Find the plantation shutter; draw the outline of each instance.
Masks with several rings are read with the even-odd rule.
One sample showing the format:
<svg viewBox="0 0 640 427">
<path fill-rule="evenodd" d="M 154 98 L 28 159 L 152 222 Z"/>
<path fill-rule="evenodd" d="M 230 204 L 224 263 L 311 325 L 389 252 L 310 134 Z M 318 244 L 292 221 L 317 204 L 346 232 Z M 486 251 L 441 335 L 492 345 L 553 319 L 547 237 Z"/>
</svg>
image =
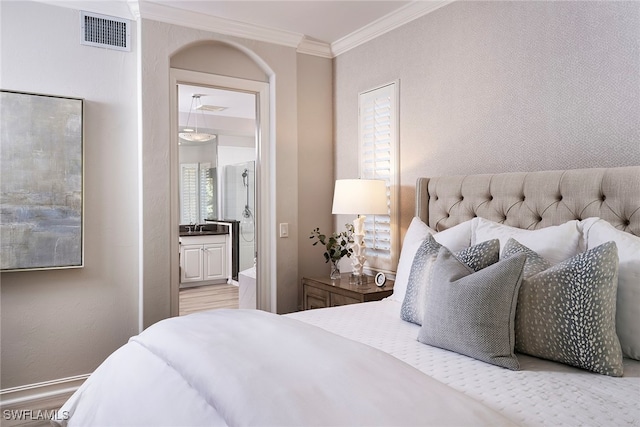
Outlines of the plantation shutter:
<svg viewBox="0 0 640 427">
<path fill-rule="evenodd" d="M 398 127 L 397 88 L 397 82 L 389 84 L 360 94 L 359 101 L 360 159 L 360 178 L 365 179 L 376 179 L 385 180 L 387 187 L 387 193 L 388 215 L 367 215 L 365 222 L 365 232 L 366 254 L 369 268 L 373 270 L 391 272 L 395 271 L 397 265 L 398 253 L 397 224 L 398 220 L 397 203 L 398 170 L 397 165 Z"/>
<path fill-rule="evenodd" d="M 212 208 L 214 207 L 213 198 L 214 193 L 213 185 L 214 181 L 211 176 L 212 172 L 211 163 L 199 163 L 199 179 L 198 186 L 199 190 L 200 208 L 199 219 L 198 223 L 203 223 L 205 219 L 214 218 L 215 216 Z"/>
<path fill-rule="evenodd" d="M 181 215 L 180 224 L 198 224 L 198 219 L 199 194 L 198 187 L 198 173 L 199 169 L 197 163 L 184 163 L 180 165 L 180 183 L 181 207 L 180 206 Z"/>
</svg>

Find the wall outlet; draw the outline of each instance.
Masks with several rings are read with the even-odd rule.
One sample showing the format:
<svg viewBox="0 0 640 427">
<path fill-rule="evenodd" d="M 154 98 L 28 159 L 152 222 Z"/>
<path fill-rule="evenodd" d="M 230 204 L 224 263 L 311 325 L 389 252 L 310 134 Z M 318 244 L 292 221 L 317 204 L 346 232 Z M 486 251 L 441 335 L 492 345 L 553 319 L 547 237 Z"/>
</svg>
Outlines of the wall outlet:
<svg viewBox="0 0 640 427">
<path fill-rule="evenodd" d="M 288 227 L 289 229 L 289 224 L 287 223 L 280 223 L 279 228 L 280 228 L 279 233 L 279 237 L 282 238 L 286 238 L 289 236 L 289 232 Z"/>
</svg>

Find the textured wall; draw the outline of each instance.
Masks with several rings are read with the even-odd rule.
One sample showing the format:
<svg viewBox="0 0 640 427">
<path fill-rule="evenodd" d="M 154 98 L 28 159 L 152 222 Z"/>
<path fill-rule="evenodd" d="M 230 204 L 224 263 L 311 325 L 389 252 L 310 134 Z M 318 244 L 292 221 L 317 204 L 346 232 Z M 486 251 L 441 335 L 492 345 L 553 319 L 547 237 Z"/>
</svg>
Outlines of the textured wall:
<svg viewBox="0 0 640 427">
<path fill-rule="evenodd" d="M 332 217 L 331 213 L 334 182 L 332 131 L 333 100 L 332 95 L 333 69 L 331 60 L 304 54 L 298 54 L 298 145 L 299 149 L 298 160 L 298 179 L 299 195 L 298 214 L 299 278 L 298 282 L 300 285 L 302 277 L 320 277 L 329 275 L 329 265 L 324 262 L 323 251 L 319 246 L 313 247 L 309 237 L 312 230 L 318 226 L 325 234 L 332 231 Z M 299 288 L 299 298 L 302 299 L 302 290 Z"/>
<path fill-rule="evenodd" d="M 274 225 L 283 221 L 290 224 L 290 238 L 277 240 L 274 244 L 277 269 L 277 312 L 287 312 L 295 310 L 297 306 L 298 253 L 297 230 L 298 203 L 297 90 L 297 56 L 294 48 L 238 38 L 159 22 L 146 19 L 141 20 L 141 86 L 143 134 L 142 175 L 144 190 L 143 198 L 144 290 L 144 326 L 148 325 L 169 316 L 170 310 L 170 234 L 169 218 L 170 214 L 169 161 L 170 140 L 169 117 L 169 68 L 171 56 L 186 47 L 204 43 L 219 42 L 241 46 L 250 51 L 272 70 L 276 77 L 271 100 L 275 121 L 272 125 L 272 156 L 274 160 L 276 196 L 273 208 Z M 247 77 L 246 70 L 232 70 L 225 63 L 223 69 L 207 69 L 213 73 L 218 72 Z M 247 64 L 236 57 L 231 59 L 236 68 Z M 215 64 L 203 60 L 202 69 Z M 224 59 L 225 51 L 219 51 L 216 55 Z"/>
<path fill-rule="evenodd" d="M 640 165 L 640 2 L 471 2 L 457 1 L 340 56 L 335 61 L 335 115 L 337 150 L 336 174 L 340 178 L 352 177 L 357 163 L 357 93 L 400 78 L 400 142 L 402 231 L 408 226 L 414 209 L 414 190 L 416 177 L 453 174 Z"/>
<path fill-rule="evenodd" d="M 0 335 L 1 389 L 90 373 L 113 351 L 125 343 L 138 329 L 138 270 L 137 117 L 136 103 L 137 33 L 132 31 L 133 52 L 122 52 L 80 45 L 78 37 L 79 11 L 33 2 L 1 2 L 2 77 L 1 88 L 6 89 L 85 98 L 84 123 L 84 211 L 85 267 L 80 269 L 1 273 Z"/>
</svg>

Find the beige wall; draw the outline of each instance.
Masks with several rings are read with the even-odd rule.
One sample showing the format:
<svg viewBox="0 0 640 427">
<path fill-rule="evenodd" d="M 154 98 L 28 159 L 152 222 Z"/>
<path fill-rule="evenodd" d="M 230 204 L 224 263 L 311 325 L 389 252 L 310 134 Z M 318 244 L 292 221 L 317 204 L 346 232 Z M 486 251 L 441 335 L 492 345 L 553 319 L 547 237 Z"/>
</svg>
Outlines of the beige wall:
<svg viewBox="0 0 640 427">
<path fill-rule="evenodd" d="M 144 292 L 144 323 L 148 325 L 169 315 L 169 60 L 172 54 L 193 43 L 218 40 L 253 52 L 272 75 L 275 112 L 275 169 L 276 191 L 274 228 L 280 222 L 290 223 L 290 238 L 276 240 L 278 312 L 296 310 L 300 275 L 327 274 L 320 252 L 309 246 L 308 233 L 315 226 L 330 228 L 333 178 L 357 177 L 357 93 L 400 78 L 402 225 L 406 228 L 413 212 L 413 190 L 416 177 L 426 175 L 640 164 L 640 91 L 639 4 L 635 2 L 456 2 L 341 55 L 333 61 L 295 53 L 296 49 L 144 20 L 133 34 L 133 52 L 126 53 L 78 45 L 78 11 L 32 2 L 2 2 L 1 88 L 86 98 L 85 250 L 86 268 L 73 270 L 9 273 L 1 275 L 1 388 L 6 388 L 88 373 L 138 329 L 138 290 Z M 335 155 L 331 144 L 332 116 L 335 129 Z M 136 189 L 139 175 L 142 179 L 140 197 Z M 31 23 L 29 32 L 23 31 L 25 21 Z"/>
<path fill-rule="evenodd" d="M 299 261 L 299 281 L 304 277 L 320 277 L 329 275 L 329 266 L 325 263 L 321 247 L 313 247 L 309 237 L 312 229 L 318 227 L 324 232 L 331 232 L 333 228 L 331 212 L 334 180 L 332 131 L 333 101 L 332 85 L 333 77 L 333 60 L 302 54 L 298 54 L 298 173 L 297 180 L 299 188 L 299 225 L 298 229 Z"/>
<path fill-rule="evenodd" d="M 357 160 L 357 97 L 359 92 L 400 78 L 400 139 L 402 235 L 413 215 L 415 181 L 418 176 L 615 166 L 640 164 L 640 38 L 640 2 L 473 2 L 457 1 L 339 56 L 335 61 L 335 100 L 336 174 L 338 178 L 356 177 L 353 166 Z"/>
<path fill-rule="evenodd" d="M 215 68 L 216 61 L 204 57 L 202 69 L 240 78 L 269 79 L 274 83 L 271 102 L 275 116 L 273 149 L 276 196 L 274 203 L 274 223 L 289 222 L 290 238 L 276 240 L 278 312 L 288 312 L 298 309 L 299 257 L 298 211 L 300 202 L 308 203 L 313 192 L 327 191 L 320 183 L 299 183 L 299 162 L 307 148 L 299 147 L 299 119 L 308 136 L 326 135 L 313 143 L 314 155 L 324 158 L 326 181 L 331 186 L 331 133 L 330 96 L 331 80 L 330 60 L 316 60 L 297 54 L 295 48 L 242 39 L 146 20 L 132 23 L 133 52 L 121 52 L 78 45 L 79 11 L 33 2 L 5 2 L 1 2 L 2 88 L 85 98 L 85 250 L 86 268 L 71 270 L 11 273 L 1 274 L 1 389 L 87 374 L 138 331 L 139 320 L 146 326 L 169 316 L 170 283 L 169 278 L 169 184 L 169 62 L 172 55 L 193 44 L 206 50 L 201 42 L 221 42 L 215 56 L 223 68 Z M 323 113 L 312 117 L 311 102 L 298 114 L 298 81 L 322 96 Z M 306 212 L 308 223 L 319 224 L 331 216 L 324 208 Z M 247 54 L 263 67 L 247 67 Z M 143 319 L 139 319 L 139 294 L 143 294 Z M 31 31 L 23 31 L 28 21 Z M 238 49 L 248 53 L 239 56 Z"/>
<path fill-rule="evenodd" d="M 1 6 L 1 88 L 5 89 L 84 98 L 84 140 L 85 158 L 84 199 L 85 267 L 80 269 L 1 273 L 1 307 L 0 356 L 1 389 L 90 373 L 114 350 L 138 331 L 138 238 L 137 149 L 136 68 L 137 36 L 132 32 L 133 52 L 122 52 L 79 45 L 79 11 L 32 2 L 3 2 Z"/>
<path fill-rule="evenodd" d="M 297 55 L 295 49 L 261 42 L 245 40 L 203 31 L 142 19 L 141 37 L 143 156 L 142 170 L 144 193 L 143 197 L 144 293 L 144 326 L 169 316 L 170 292 L 169 264 L 170 248 L 169 238 L 170 232 L 169 151 L 170 147 L 169 112 L 169 67 L 171 55 L 193 44 L 201 45 L 206 41 L 220 42 L 250 51 L 263 65 L 265 75 L 273 75 L 275 99 L 271 100 L 275 108 L 275 139 L 272 143 L 275 156 L 275 183 L 276 191 L 274 228 L 280 222 L 290 223 L 290 238 L 277 240 L 277 312 L 292 312 L 297 308 L 298 256 L 297 225 L 298 215 L 298 195 L 297 78 Z M 225 73 L 233 77 L 246 77 L 242 68 L 242 61 L 238 61 L 238 72 L 227 65 Z"/>
</svg>

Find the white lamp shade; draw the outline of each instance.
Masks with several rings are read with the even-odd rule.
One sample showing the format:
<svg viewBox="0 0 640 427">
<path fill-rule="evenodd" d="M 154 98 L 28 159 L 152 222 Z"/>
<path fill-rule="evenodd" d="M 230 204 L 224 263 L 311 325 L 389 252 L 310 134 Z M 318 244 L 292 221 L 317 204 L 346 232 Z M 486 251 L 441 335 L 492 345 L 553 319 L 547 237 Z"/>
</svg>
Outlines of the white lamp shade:
<svg viewBox="0 0 640 427">
<path fill-rule="evenodd" d="M 354 214 L 373 215 L 388 214 L 386 182 L 380 180 L 346 179 L 341 180 L 336 180 L 335 185 L 332 214 Z"/>
</svg>

